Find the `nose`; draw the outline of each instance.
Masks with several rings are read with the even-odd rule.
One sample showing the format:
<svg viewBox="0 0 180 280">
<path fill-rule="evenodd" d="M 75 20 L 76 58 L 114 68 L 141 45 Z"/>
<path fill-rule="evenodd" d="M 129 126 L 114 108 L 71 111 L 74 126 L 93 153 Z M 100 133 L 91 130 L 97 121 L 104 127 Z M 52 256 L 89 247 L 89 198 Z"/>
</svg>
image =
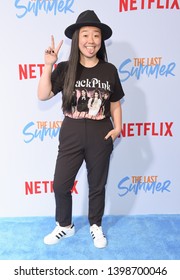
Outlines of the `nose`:
<svg viewBox="0 0 180 280">
<path fill-rule="evenodd" d="M 94 41 L 93 35 L 89 35 L 88 38 L 88 43 L 93 43 Z"/>
</svg>

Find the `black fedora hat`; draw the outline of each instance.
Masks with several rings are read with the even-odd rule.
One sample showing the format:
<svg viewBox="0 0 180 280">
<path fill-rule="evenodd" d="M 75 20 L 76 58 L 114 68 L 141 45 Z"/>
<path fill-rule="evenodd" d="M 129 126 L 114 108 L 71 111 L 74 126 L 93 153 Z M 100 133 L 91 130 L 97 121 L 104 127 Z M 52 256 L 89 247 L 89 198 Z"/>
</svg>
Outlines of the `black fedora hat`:
<svg viewBox="0 0 180 280">
<path fill-rule="evenodd" d="M 78 17 L 75 24 L 73 24 L 66 28 L 64 33 L 68 38 L 72 39 L 73 34 L 75 31 L 76 30 L 84 26 L 93 26 L 97 27 L 101 29 L 103 39 L 105 40 L 110 38 L 112 34 L 112 29 L 107 25 L 103 23 L 101 23 L 99 19 L 93 10 L 89 10 L 82 12 Z"/>
</svg>

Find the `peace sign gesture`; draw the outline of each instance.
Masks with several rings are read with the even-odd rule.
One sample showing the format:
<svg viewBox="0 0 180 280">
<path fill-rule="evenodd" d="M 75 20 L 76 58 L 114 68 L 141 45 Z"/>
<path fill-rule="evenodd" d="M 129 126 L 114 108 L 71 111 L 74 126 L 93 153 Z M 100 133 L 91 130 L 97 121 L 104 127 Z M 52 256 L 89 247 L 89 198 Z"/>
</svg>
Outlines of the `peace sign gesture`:
<svg viewBox="0 0 180 280">
<path fill-rule="evenodd" d="M 61 47 L 63 43 L 63 40 L 60 41 L 56 48 L 55 47 L 54 37 L 55 36 L 51 35 L 51 46 L 47 49 L 45 51 L 45 64 L 48 65 L 52 65 L 56 62 L 58 58 L 58 54 Z"/>
</svg>

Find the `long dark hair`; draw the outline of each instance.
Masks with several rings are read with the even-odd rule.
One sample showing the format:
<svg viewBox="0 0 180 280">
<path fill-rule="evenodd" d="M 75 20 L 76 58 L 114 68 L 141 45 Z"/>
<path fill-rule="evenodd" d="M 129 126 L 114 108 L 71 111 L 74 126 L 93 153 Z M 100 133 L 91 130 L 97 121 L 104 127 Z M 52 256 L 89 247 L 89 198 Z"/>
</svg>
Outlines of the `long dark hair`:
<svg viewBox="0 0 180 280">
<path fill-rule="evenodd" d="M 79 46 L 79 29 L 77 29 L 74 33 L 72 39 L 71 48 L 68 63 L 67 69 L 65 77 L 64 85 L 63 89 L 62 108 L 64 112 L 71 112 L 71 105 L 74 88 L 76 80 L 77 69 L 80 57 Z M 97 53 L 97 58 L 102 60 L 104 61 L 108 61 L 107 56 L 107 54 L 105 44 L 103 39 L 102 37 L 101 47 Z"/>
</svg>

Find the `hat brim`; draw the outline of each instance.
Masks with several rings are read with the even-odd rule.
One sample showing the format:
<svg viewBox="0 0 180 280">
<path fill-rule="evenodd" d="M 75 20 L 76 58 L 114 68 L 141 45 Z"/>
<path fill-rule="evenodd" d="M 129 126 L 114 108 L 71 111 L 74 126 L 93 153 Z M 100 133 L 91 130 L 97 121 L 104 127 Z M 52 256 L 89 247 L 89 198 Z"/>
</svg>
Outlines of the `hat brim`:
<svg viewBox="0 0 180 280">
<path fill-rule="evenodd" d="M 72 37 L 74 33 L 76 30 L 82 28 L 80 27 L 89 26 L 94 26 L 100 28 L 102 33 L 103 40 L 105 40 L 109 39 L 112 35 L 112 30 L 108 25 L 101 23 L 94 23 L 90 22 L 86 22 L 84 23 L 78 23 L 80 24 L 76 23 L 71 25 L 65 29 L 65 32 L 64 32 L 66 36 L 70 39 L 72 39 Z"/>
</svg>

